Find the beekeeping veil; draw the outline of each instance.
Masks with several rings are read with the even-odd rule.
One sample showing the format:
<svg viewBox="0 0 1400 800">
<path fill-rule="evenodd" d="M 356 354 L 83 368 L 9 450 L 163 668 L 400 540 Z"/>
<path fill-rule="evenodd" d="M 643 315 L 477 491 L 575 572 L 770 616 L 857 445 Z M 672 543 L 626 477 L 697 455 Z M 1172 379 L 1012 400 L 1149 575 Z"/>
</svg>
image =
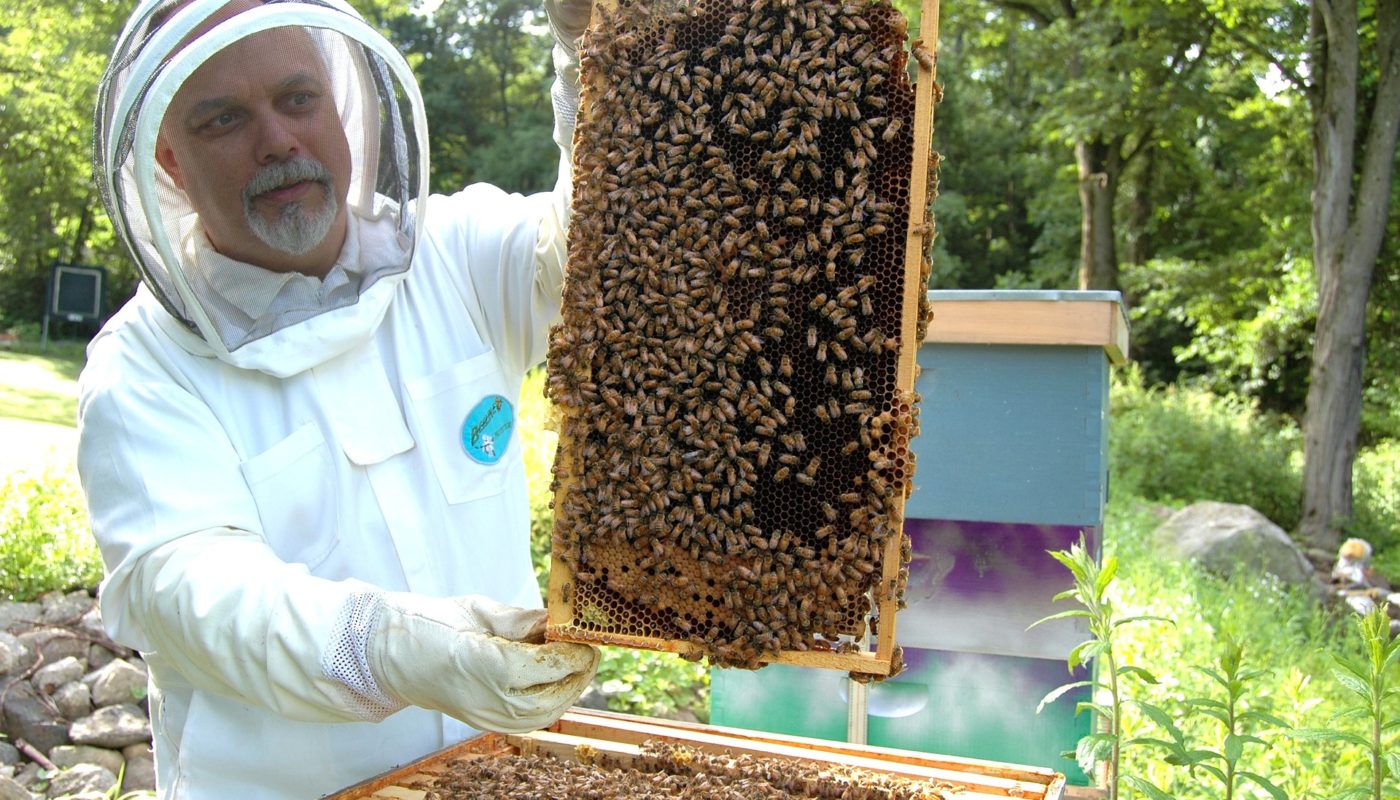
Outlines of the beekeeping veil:
<svg viewBox="0 0 1400 800">
<path fill-rule="evenodd" d="M 427 190 L 426 126 L 421 98 L 411 71 L 400 54 L 343 0 L 273 0 L 238 12 L 227 0 L 142 0 L 120 37 L 99 88 L 95 125 L 95 171 L 107 210 L 151 292 L 178 323 L 201 338 L 213 355 L 234 364 L 289 375 L 328 355 L 291 357 L 291 363 L 277 365 L 277 359 L 313 340 L 324 349 L 348 348 L 382 319 L 390 294 L 407 268 L 422 225 L 412 211 Z M 357 270 L 350 274 L 348 291 L 322 293 L 317 302 L 283 304 L 272 317 L 253 320 L 228 312 L 230 288 L 210 284 L 210 269 L 191 254 L 190 240 L 199 235 L 200 221 L 190 198 L 156 160 L 162 120 L 181 86 L 218 52 L 250 37 L 285 28 L 300 28 L 319 56 L 350 151 L 349 185 L 333 187 L 351 223 L 345 251 L 355 247 Z M 278 64 L 279 52 L 263 50 L 262 57 Z M 315 330 L 297 332 L 313 319 Z"/>
</svg>

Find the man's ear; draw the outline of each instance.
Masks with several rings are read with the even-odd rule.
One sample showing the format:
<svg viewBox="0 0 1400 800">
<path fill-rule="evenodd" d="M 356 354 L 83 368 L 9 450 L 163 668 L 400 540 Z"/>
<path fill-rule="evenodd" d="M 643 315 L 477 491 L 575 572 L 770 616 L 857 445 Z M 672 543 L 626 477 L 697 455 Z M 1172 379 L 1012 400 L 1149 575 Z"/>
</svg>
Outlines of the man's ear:
<svg viewBox="0 0 1400 800">
<path fill-rule="evenodd" d="M 170 177 L 177 187 L 184 191 L 185 187 L 181 171 L 173 150 L 168 141 L 163 135 L 157 138 L 155 157 L 157 161 Z"/>
</svg>

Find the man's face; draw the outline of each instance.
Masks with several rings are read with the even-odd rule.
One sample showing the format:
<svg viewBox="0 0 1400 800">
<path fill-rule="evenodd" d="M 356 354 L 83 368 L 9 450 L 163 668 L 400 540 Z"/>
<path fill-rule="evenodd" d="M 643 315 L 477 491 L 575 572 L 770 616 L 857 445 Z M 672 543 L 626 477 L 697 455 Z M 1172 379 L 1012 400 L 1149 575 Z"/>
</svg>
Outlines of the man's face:
<svg viewBox="0 0 1400 800">
<path fill-rule="evenodd" d="M 190 199 L 214 248 L 228 257 L 274 270 L 323 275 L 334 262 L 343 244 L 346 223 L 345 198 L 352 168 L 349 146 L 333 101 L 329 77 L 310 37 L 298 28 L 263 31 L 229 45 L 200 66 L 180 88 L 163 118 L 156 159 Z"/>
</svg>

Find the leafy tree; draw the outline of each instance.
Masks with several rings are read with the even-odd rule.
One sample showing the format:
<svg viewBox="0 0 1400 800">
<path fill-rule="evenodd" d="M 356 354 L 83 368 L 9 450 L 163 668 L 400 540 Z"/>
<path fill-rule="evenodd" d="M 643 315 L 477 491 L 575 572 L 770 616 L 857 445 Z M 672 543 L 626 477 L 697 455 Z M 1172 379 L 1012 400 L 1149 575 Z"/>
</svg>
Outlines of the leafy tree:
<svg viewBox="0 0 1400 800">
<path fill-rule="evenodd" d="M 70 0 L 55 3 L 32 0 L 5 0 L 0 6 L 0 102 L 0 159 L 5 165 L 0 178 L 0 325 L 40 319 L 49 267 L 54 261 L 104 264 L 117 280 L 112 300 L 123 297 L 135 276 L 121 259 L 91 178 L 91 119 L 97 83 L 126 10 L 122 4 L 89 0 Z"/>
<path fill-rule="evenodd" d="M 389 22 L 391 36 L 409 54 L 421 86 L 429 122 L 433 191 L 452 192 L 471 182 L 486 181 L 514 191 L 539 191 L 553 186 L 559 156 L 551 138 L 552 116 L 549 88 L 553 73 L 549 52 L 552 43 L 540 3 L 528 0 L 446 0 L 428 16 L 401 16 Z"/>
<path fill-rule="evenodd" d="M 1305 442 L 1302 535 L 1319 548 L 1335 550 L 1341 528 L 1353 515 L 1352 469 L 1360 431 L 1368 304 L 1390 210 L 1400 114 L 1400 4 L 1390 0 L 1317 0 L 1311 4 L 1211 0 L 1211 8 L 1226 34 L 1282 80 L 1307 104 L 1313 165 L 1311 188 L 1312 259 L 1317 278 L 1318 305 L 1304 420 Z"/>
</svg>

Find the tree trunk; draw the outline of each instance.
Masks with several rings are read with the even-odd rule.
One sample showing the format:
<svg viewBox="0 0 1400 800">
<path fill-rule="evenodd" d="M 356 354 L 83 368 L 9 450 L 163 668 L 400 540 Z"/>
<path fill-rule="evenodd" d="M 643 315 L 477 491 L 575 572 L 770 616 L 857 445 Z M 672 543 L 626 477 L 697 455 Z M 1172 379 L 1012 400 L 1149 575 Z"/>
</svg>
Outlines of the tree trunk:
<svg viewBox="0 0 1400 800">
<path fill-rule="evenodd" d="M 1079 194 L 1081 209 L 1081 251 L 1079 289 L 1118 290 L 1118 269 L 1114 239 L 1114 203 L 1121 164 L 1119 144 L 1096 139 L 1076 143 L 1075 152 L 1078 168 Z"/>
<path fill-rule="evenodd" d="M 1376 4 L 1379 85 L 1370 114 L 1357 114 L 1359 54 L 1358 18 L 1355 0 L 1315 2 L 1311 13 L 1316 81 L 1312 95 L 1314 174 L 1312 205 L 1313 254 L 1319 289 L 1319 306 L 1304 424 L 1303 512 L 1299 535 L 1310 545 L 1331 551 L 1337 547 L 1341 528 L 1353 515 L 1352 471 L 1359 432 L 1365 346 L 1366 309 L 1374 269 L 1384 231 L 1392 179 L 1400 108 L 1400 61 L 1395 54 L 1400 42 L 1400 2 L 1382 0 Z M 1358 181 L 1356 173 L 1357 118 L 1370 119 Z M 1356 201 L 1352 203 L 1352 185 L 1357 187 Z"/>
<path fill-rule="evenodd" d="M 1135 189 L 1129 208 L 1129 218 L 1127 222 L 1127 250 L 1125 257 L 1127 263 L 1140 265 L 1151 259 L 1153 250 L 1149 229 L 1151 225 L 1154 209 L 1152 194 L 1156 176 L 1157 161 L 1155 147 L 1147 146 L 1141 153 L 1142 158 L 1134 180 Z"/>
</svg>

